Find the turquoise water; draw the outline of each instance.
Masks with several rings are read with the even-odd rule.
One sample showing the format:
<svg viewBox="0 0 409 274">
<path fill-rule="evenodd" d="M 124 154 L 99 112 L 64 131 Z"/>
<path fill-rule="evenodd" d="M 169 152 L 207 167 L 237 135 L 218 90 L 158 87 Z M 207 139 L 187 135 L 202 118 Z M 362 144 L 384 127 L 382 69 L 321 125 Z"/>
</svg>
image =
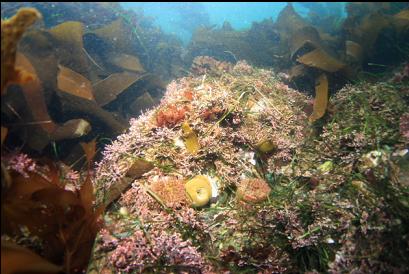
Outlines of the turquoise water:
<svg viewBox="0 0 409 274">
<path fill-rule="evenodd" d="M 286 6 L 286 2 L 276 2 L 272 3 L 262 2 L 176 2 L 172 3 L 164 2 L 146 2 L 142 3 L 132 2 L 120 2 L 125 9 L 143 10 L 144 15 L 149 16 L 154 18 L 154 23 L 167 33 L 176 34 L 185 44 L 189 42 L 192 32 L 196 26 L 204 25 L 213 26 L 221 26 L 223 22 L 228 21 L 234 29 L 241 30 L 249 28 L 253 22 L 259 22 L 265 19 L 271 18 L 275 20 L 282 9 Z M 341 8 L 341 12 L 344 16 L 344 2 L 334 3 L 306 3 L 295 3 L 294 7 L 301 16 L 307 16 L 309 9 L 306 7 L 311 7 L 316 10 L 320 10 L 320 15 L 324 15 Z"/>
</svg>

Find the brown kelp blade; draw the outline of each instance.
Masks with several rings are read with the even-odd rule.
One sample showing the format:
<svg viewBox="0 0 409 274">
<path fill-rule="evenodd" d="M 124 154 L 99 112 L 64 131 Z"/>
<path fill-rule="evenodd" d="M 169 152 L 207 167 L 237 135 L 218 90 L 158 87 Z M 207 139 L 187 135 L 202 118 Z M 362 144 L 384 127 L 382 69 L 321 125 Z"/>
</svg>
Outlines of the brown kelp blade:
<svg viewBox="0 0 409 274">
<path fill-rule="evenodd" d="M 88 58 L 83 50 L 83 36 L 84 32 L 83 29 L 83 25 L 81 22 L 73 21 L 68 21 L 58 25 L 54 27 L 48 31 L 55 40 L 59 49 L 58 54 L 57 54 L 61 63 L 81 73 L 85 73 L 88 69 L 89 65 Z"/>
<path fill-rule="evenodd" d="M 327 108 L 328 100 L 328 81 L 327 77 L 325 73 L 322 73 L 317 79 L 315 89 L 316 93 L 313 108 L 313 112 L 309 118 L 309 122 L 314 122 L 324 116 L 325 113 Z"/>
<path fill-rule="evenodd" d="M 140 73 L 146 72 L 145 71 L 138 57 L 132 55 L 120 53 L 121 54 L 111 54 L 109 57 L 109 62 L 116 66 L 125 70 Z"/>
<path fill-rule="evenodd" d="M 315 48 L 321 47 L 321 40 L 320 36 L 318 32 L 314 27 L 310 26 L 306 26 L 306 27 L 299 29 L 296 31 L 294 33 L 291 37 L 290 42 L 290 46 L 291 58 L 293 58 L 295 54 L 296 55 L 298 51 L 307 45 L 308 46 Z"/>
<path fill-rule="evenodd" d="M 36 9 L 30 8 L 22 8 L 14 16 L 7 20 L 1 22 L 1 94 L 3 95 L 8 84 L 15 83 L 24 83 L 31 79 L 30 74 L 21 69 L 16 69 L 15 64 L 17 46 L 26 29 L 31 26 L 34 22 L 42 17 L 40 13 Z"/>
<path fill-rule="evenodd" d="M 92 86 L 90 81 L 80 74 L 66 67 L 59 65 L 59 71 L 57 79 L 58 88 L 62 91 L 66 92 L 72 95 L 77 96 L 89 100 L 94 100 L 94 94 L 93 96 Z"/>
<path fill-rule="evenodd" d="M 1 145 L 3 145 L 3 143 L 7 136 L 8 132 L 8 128 L 1 126 Z"/>
<path fill-rule="evenodd" d="M 28 249 L 13 243 L 2 240 L 1 243 L 1 273 L 7 274 L 18 273 L 58 273 L 62 271 L 62 267 L 56 265 L 39 256 L 33 252 Z"/>
<path fill-rule="evenodd" d="M 112 74 L 105 79 L 100 81 L 96 83 L 93 87 L 95 91 L 95 96 L 97 103 L 101 106 L 105 105 L 116 99 L 119 94 L 120 94 L 134 83 L 139 80 L 143 78 L 146 74 L 138 74 L 134 72 L 122 72 L 120 73 L 116 73 Z"/>
<path fill-rule="evenodd" d="M 94 34 L 103 39 L 111 45 L 115 50 L 115 51 L 127 53 L 133 53 L 133 46 L 132 41 L 130 38 L 132 35 L 132 31 L 129 26 L 126 25 L 121 18 L 120 18 L 107 25 L 93 31 Z"/>
<path fill-rule="evenodd" d="M 32 114 L 34 121 L 50 121 L 49 123 L 45 123 L 39 124 L 40 127 L 49 134 L 50 134 L 58 127 L 52 120 L 48 113 L 48 111 L 44 96 L 42 83 L 38 77 L 35 69 L 31 63 L 26 56 L 21 53 L 17 53 L 16 58 L 16 67 L 22 67 L 32 75 L 32 81 L 21 85 L 23 92 L 24 96 Z"/>
<path fill-rule="evenodd" d="M 107 206 L 120 197 L 123 192 L 131 185 L 134 180 L 140 178 L 144 174 L 148 172 L 154 168 L 154 164 L 141 158 L 132 159 L 133 162 L 126 174 L 126 176 L 119 181 L 114 184 L 112 184 L 106 192 L 104 197 L 103 206 Z"/>
<path fill-rule="evenodd" d="M 96 139 L 93 139 L 93 140 L 87 143 L 82 142 L 80 143 L 85 153 L 86 157 L 88 163 L 91 163 L 95 155 L 96 151 Z"/>
<path fill-rule="evenodd" d="M 349 56 L 353 58 L 353 60 L 360 63 L 362 61 L 363 57 L 363 50 L 361 46 L 357 43 L 353 41 L 349 40 L 348 39 L 345 43 L 346 47 L 346 52 L 347 56 Z"/>
<path fill-rule="evenodd" d="M 323 70 L 329 72 L 335 72 L 340 70 L 345 67 L 345 64 L 333 57 L 327 53 L 322 49 L 318 48 L 317 48 L 312 51 L 298 58 L 297 61 L 305 65 Z"/>
</svg>

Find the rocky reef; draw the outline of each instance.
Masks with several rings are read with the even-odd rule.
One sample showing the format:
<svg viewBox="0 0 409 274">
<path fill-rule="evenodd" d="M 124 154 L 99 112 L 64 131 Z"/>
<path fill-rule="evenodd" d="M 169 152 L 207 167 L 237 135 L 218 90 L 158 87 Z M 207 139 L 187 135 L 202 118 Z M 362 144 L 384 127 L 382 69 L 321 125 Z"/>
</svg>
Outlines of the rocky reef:
<svg viewBox="0 0 409 274">
<path fill-rule="evenodd" d="M 176 273 L 409 273 L 409 170 L 408 11 L 406 3 L 346 3 L 347 18 L 342 18 L 339 4 L 303 3 L 309 14 L 303 18 L 289 3 L 276 19 L 255 23 L 248 30 L 236 31 L 226 21 L 221 28 L 201 26 L 186 49 L 174 35 L 165 34 L 140 12 L 126 11 L 117 3 L 2 3 L 1 103 L 2 273 L 85 273 Z M 324 6 L 333 8 L 318 16 Z"/>
<path fill-rule="evenodd" d="M 95 184 L 99 203 L 116 200 L 105 215 L 106 227 L 98 236 L 90 271 L 160 272 L 215 273 L 226 272 L 239 273 L 248 271 L 262 273 L 311 272 L 374 272 L 407 271 L 408 203 L 408 139 L 400 131 L 408 106 L 408 95 L 400 86 L 387 83 L 372 84 L 364 83 L 345 87 L 330 100 L 328 111 L 323 117 L 313 122 L 307 118 L 313 113 L 310 98 L 290 88 L 281 82 L 273 71 L 255 68 L 242 61 L 226 67 L 213 60 L 214 66 L 207 65 L 212 59 L 207 56 L 201 69 L 197 60 L 194 70 L 197 74 L 176 80 L 169 84 L 160 105 L 132 121 L 130 129 L 105 149 L 103 159 L 98 165 Z M 193 177 L 200 175 L 207 183 L 196 179 L 196 184 L 211 185 L 212 198 L 197 206 L 190 198 L 189 189 Z M 184 108 L 184 114 L 170 123 L 158 122 L 157 117 L 164 111 L 175 111 Z M 114 189 L 125 182 L 128 186 L 121 196 Z M 188 124 L 192 134 L 186 136 L 184 128 Z M 193 152 L 189 148 L 192 142 L 199 148 Z M 152 164 L 143 169 L 142 160 Z M 141 171 L 135 176 L 131 175 L 135 169 Z"/>
</svg>

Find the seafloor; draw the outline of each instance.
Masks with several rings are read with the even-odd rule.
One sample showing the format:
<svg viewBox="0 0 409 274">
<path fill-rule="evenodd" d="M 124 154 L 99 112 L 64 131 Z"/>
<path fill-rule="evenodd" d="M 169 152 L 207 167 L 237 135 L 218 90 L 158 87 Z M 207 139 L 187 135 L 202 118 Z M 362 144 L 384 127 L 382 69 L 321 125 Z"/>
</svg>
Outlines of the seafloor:
<svg viewBox="0 0 409 274">
<path fill-rule="evenodd" d="M 131 185 L 110 208 L 105 215 L 106 227 L 98 234 L 89 273 L 133 272 L 160 273 L 297 273 L 305 271 L 339 273 L 403 273 L 408 271 L 409 192 L 408 114 L 408 88 L 387 82 L 375 84 L 361 83 L 346 86 L 330 99 L 328 111 L 325 117 L 317 123 L 309 124 L 308 117 L 312 111 L 312 102 L 308 97 L 288 87 L 270 70 L 257 69 L 242 61 L 233 66 L 215 61 L 216 65 L 209 71 L 196 68 L 192 77 L 181 78 L 170 83 L 160 105 L 132 121 L 130 129 L 105 149 L 103 160 L 98 164 L 96 183 L 99 203 L 112 202 L 127 185 Z"/>
<path fill-rule="evenodd" d="M 290 2 L 280 13 L 275 21 L 271 19 L 253 23 L 247 31 L 234 30 L 227 21 L 219 28 L 212 26 L 200 27 L 187 24 L 198 15 L 194 9 L 182 16 L 183 24 L 196 29 L 189 44 L 185 48 L 175 35 L 165 33 L 140 11 L 125 10 L 117 3 L 82 3 L 17 2 L 1 4 L 2 27 L 1 68 L 1 273 L 213 273 L 409 273 L 409 34 L 409 11 L 407 3 L 375 3 L 353 2 L 345 4 L 346 18 L 342 17 L 342 5 L 331 11 L 319 3 L 307 3 L 308 15 L 301 17 Z"/>
</svg>

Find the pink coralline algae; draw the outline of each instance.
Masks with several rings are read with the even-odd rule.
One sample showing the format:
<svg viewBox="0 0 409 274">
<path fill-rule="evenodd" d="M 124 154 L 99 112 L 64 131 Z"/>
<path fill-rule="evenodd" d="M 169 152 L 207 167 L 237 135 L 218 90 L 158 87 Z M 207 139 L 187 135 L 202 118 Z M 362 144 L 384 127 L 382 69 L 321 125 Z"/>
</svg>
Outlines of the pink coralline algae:
<svg viewBox="0 0 409 274">
<path fill-rule="evenodd" d="M 403 67 L 401 71 L 397 73 L 396 72 L 393 78 L 392 81 L 396 83 L 401 83 L 409 80 L 409 63 L 406 63 Z"/>
<path fill-rule="evenodd" d="M 179 234 L 175 233 L 171 235 L 169 235 L 164 232 L 158 232 L 154 237 L 153 242 L 153 246 L 152 250 L 157 257 L 161 257 L 165 259 L 168 265 L 176 265 L 180 264 L 200 268 L 204 265 L 204 261 L 201 255 L 197 250 L 197 248 L 191 245 L 190 241 L 183 241 Z"/>
<path fill-rule="evenodd" d="M 176 266 L 181 266 L 199 270 L 204 268 L 205 264 L 203 257 L 189 241 L 184 241 L 178 233 L 168 234 L 165 232 L 154 231 L 148 234 L 148 238 L 145 233 L 140 230 L 136 230 L 133 236 L 122 240 L 118 245 L 111 255 L 110 261 L 113 266 L 122 271 L 129 272 L 141 272 L 154 265 L 162 265 L 163 267 Z"/>
<path fill-rule="evenodd" d="M 180 210 L 176 212 L 176 217 L 178 221 L 188 226 L 193 229 L 203 230 L 206 226 L 206 224 L 202 222 L 199 218 L 197 213 L 194 209 L 186 207 L 185 207 Z"/>
<path fill-rule="evenodd" d="M 78 171 L 70 170 L 65 174 L 65 179 L 73 183 L 77 182 L 80 178 L 80 175 Z"/>
<path fill-rule="evenodd" d="M 79 191 L 81 188 L 80 177 L 80 173 L 77 171 L 69 169 L 64 175 L 64 179 L 66 180 L 65 189 L 65 190 L 74 191 L 72 192 Z"/>
<path fill-rule="evenodd" d="M 403 137 L 408 140 L 409 140 L 409 113 L 404 113 L 400 118 L 400 132 Z"/>
<path fill-rule="evenodd" d="M 233 68 L 233 72 L 235 73 L 244 74 L 250 74 L 254 72 L 254 71 L 253 67 L 248 64 L 245 60 L 241 60 L 237 62 Z"/>
<path fill-rule="evenodd" d="M 283 90 L 287 90 L 289 89 L 288 85 L 284 84 L 285 83 L 278 82 L 277 84 L 276 82 L 275 88 Z"/>
<path fill-rule="evenodd" d="M 150 187 L 153 192 L 159 196 L 165 204 L 167 206 L 173 208 L 180 208 L 188 203 L 186 198 L 184 182 L 176 178 L 168 177 L 164 177 L 153 182 Z"/>
<path fill-rule="evenodd" d="M 201 75 L 206 74 L 215 75 L 215 76 L 223 74 L 224 72 L 228 72 L 232 70 L 232 64 L 227 62 L 221 61 L 219 61 L 211 57 L 207 56 L 199 56 L 195 57 L 192 63 L 191 70 L 192 71 L 194 75 Z"/>
<path fill-rule="evenodd" d="M 8 167 L 6 167 L 10 170 L 13 170 L 20 174 L 26 178 L 28 178 L 29 177 L 28 172 L 33 172 L 36 170 L 37 166 L 36 162 L 32 159 L 28 157 L 28 155 L 21 153 L 20 154 L 16 154 L 11 156 L 11 157 L 8 161 Z"/>
<path fill-rule="evenodd" d="M 132 237 L 123 240 L 116 248 L 112 254 L 110 258 L 111 264 L 115 267 L 124 271 L 130 272 L 135 270 L 140 271 L 146 266 L 154 262 L 154 255 L 149 247 L 148 241 L 145 237 L 142 231 L 136 231 Z"/>
<path fill-rule="evenodd" d="M 174 126 L 178 123 L 185 119 L 185 115 L 189 110 L 190 109 L 186 106 L 180 106 L 171 105 L 164 107 L 164 109 L 159 110 L 156 116 L 156 120 L 158 128 L 159 127 L 165 127 L 163 126 L 170 127 Z"/>
<path fill-rule="evenodd" d="M 132 213 L 137 215 L 144 220 L 150 220 L 155 217 L 160 209 L 160 205 L 146 192 L 144 188 L 138 185 L 135 185 L 123 195 L 120 201 L 122 206 L 127 207 L 130 211 Z"/>
<path fill-rule="evenodd" d="M 100 236 L 102 240 L 102 244 L 101 246 L 102 250 L 106 250 L 108 251 L 112 250 L 116 248 L 118 244 L 118 239 L 112 236 L 110 232 L 106 229 L 104 228 L 100 230 Z"/>
</svg>

